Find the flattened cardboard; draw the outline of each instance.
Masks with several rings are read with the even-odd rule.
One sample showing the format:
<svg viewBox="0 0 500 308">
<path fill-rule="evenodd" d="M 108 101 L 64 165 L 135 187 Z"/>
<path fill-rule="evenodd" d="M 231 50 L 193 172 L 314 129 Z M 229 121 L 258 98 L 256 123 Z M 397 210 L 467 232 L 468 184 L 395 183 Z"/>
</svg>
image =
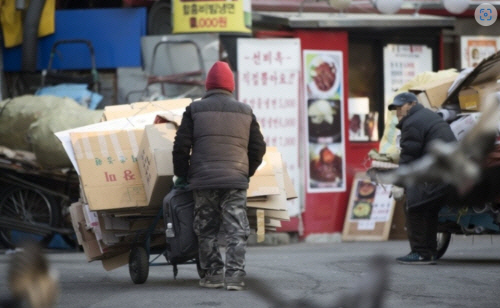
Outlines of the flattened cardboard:
<svg viewBox="0 0 500 308">
<path fill-rule="evenodd" d="M 130 230 L 131 226 L 131 222 L 128 220 L 124 218 L 118 217 L 114 217 L 110 215 L 101 215 L 101 217 L 100 217 L 103 221 L 105 230 Z"/>
<path fill-rule="evenodd" d="M 256 211 L 257 223 L 256 233 L 257 235 L 257 242 L 263 242 L 265 239 L 265 217 L 264 210 L 258 210 Z"/>
<path fill-rule="evenodd" d="M 180 126 L 185 109 L 186 108 L 179 108 L 181 109 L 176 109 L 172 110 L 162 111 L 158 113 L 155 119 L 155 124 L 167 123 L 171 123 L 174 124 L 176 129 Z"/>
<path fill-rule="evenodd" d="M 248 202 L 247 205 L 248 207 L 264 209 L 278 210 L 282 210 L 287 211 L 287 202 L 285 187 L 285 182 L 283 168 L 283 164 L 280 153 L 276 151 L 266 151 L 266 158 L 267 164 L 271 164 L 274 172 L 276 183 L 277 181 L 278 194 L 267 195 L 267 200 L 265 201 Z"/>
<path fill-rule="evenodd" d="M 281 221 L 276 219 L 273 219 L 266 217 L 266 227 L 272 227 L 277 228 L 281 227 Z"/>
<path fill-rule="evenodd" d="M 120 267 L 128 264 L 129 263 L 129 259 L 130 251 L 126 252 L 113 257 L 104 259 L 101 261 L 104 269 L 107 271 L 110 271 Z"/>
<path fill-rule="evenodd" d="M 157 101 L 145 102 L 137 102 L 129 104 L 118 105 L 112 106 L 105 106 L 103 114 L 102 121 L 108 121 L 121 118 L 132 117 L 141 114 L 151 113 L 153 112 L 170 110 L 184 108 L 184 109 L 193 101 L 189 98 L 184 98 L 180 99 L 162 100 Z"/>
<path fill-rule="evenodd" d="M 170 190 L 173 184 L 173 171 L 172 156 L 173 144 L 176 133 L 175 126 L 171 123 L 163 123 L 165 124 L 148 125 L 145 127 L 144 132 L 139 150 L 138 159 L 141 176 L 145 190 L 148 204 L 153 205 L 161 205 L 165 196 Z"/>
<path fill-rule="evenodd" d="M 70 214 L 72 222 L 73 228 L 77 237 L 78 242 L 82 247 L 87 258 L 88 262 L 99 259 L 102 255 L 102 253 L 94 233 L 86 229 L 85 225 L 86 225 L 83 209 L 83 205 L 80 201 L 76 203 L 73 203 L 70 207 Z"/>
<path fill-rule="evenodd" d="M 286 165 L 287 164 L 283 163 L 283 171 L 285 187 L 286 197 L 287 200 L 290 200 L 298 198 L 298 196 L 295 190 L 295 187 L 291 178 L 290 177 L 288 172 L 287 171 Z"/>
<path fill-rule="evenodd" d="M 450 94 L 445 101 L 443 105 L 454 104 L 459 104 L 458 98 L 461 91 L 470 87 L 493 82 L 493 81 L 497 81 L 500 77 L 500 51 L 499 51 L 484 59 L 452 90 Z"/>
<path fill-rule="evenodd" d="M 276 195 L 280 194 L 280 191 L 275 173 L 271 156 L 274 151 L 269 151 L 269 148 L 267 149 L 261 164 L 258 168 L 254 175 L 250 178 L 249 187 L 247 191 L 247 197 L 254 197 L 261 196 Z"/>
<path fill-rule="evenodd" d="M 89 207 L 92 211 L 136 207 L 143 207 L 148 205 L 147 200 L 138 165 L 137 158 L 139 146 L 143 133 L 143 129 L 91 132 L 74 132 L 70 134 L 71 140 L 80 172 L 81 181 Z"/>
<path fill-rule="evenodd" d="M 448 96 L 448 91 L 450 87 L 456 79 L 455 77 L 451 77 L 440 80 L 437 80 L 433 82 L 425 84 L 421 86 L 409 89 L 409 91 L 414 93 L 418 97 L 420 102 L 425 106 L 432 109 L 439 109 Z"/>
<path fill-rule="evenodd" d="M 82 208 L 82 202 L 78 202 L 72 203 L 69 208 L 71 220 L 72 222 L 72 226 L 75 232 L 76 238 L 77 236 L 77 241 L 79 245 L 82 245 L 83 241 L 83 239 L 82 235 L 79 231 L 79 222 L 81 221 L 85 221 Z"/>
<path fill-rule="evenodd" d="M 269 227 L 273 228 L 277 228 L 281 227 L 281 220 L 269 218 L 270 217 L 264 217 L 265 219 L 265 226 L 266 230 L 270 230 L 268 229 Z M 248 217 L 251 227 L 257 226 L 257 222 L 258 218 L 259 217 L 250 215 Z M 264 216 L 265 214 L 265 210 L 263 210 L 264 212 Z"/>
<path fill-rule="evenodd" d="M 86 229 L 91 229 L 99 225 L 99 222 L 97 214 L 95 211 L 91 211 L 89 208 L 88 204 L 83 204 L 83 211 L 85 219 L 86 227 Z"/>
<path fill-rule="evenodd" d="M 286 167 L 286 164 L 283 160 L 283 165 L 282 167 L 284 179 L 286 196 L 287 200 L 291 200 L 297 198 L 298 198 L 298 196 L 295 190 L 295 187 L 291 178 L 290 177 Z M 266 153 L 274 152 L 275 153 L 279 153 L 278 149 L 275 147 L 267 147 L 266 149 Z"/>
<path fill-rule="evenodd" d="M 265 210 L 265 213 L 266 217 L 271 218 L 278 219 L 284 221 L 288 221 L 291 219 L 287 210 Z"/>
<path fill-rule="evenodd" d="M 288 221 L 290 220 L 290 215 L 289 217 L 288 211 L 282 210 L 264 210 L 265 217 L 270 219 L 274 219 Z M 254 217 L 258 214 L 256 214 L 257 209 L 255 208 L 248 208 L 247 213 L 248 217 Z"/>
</svg>

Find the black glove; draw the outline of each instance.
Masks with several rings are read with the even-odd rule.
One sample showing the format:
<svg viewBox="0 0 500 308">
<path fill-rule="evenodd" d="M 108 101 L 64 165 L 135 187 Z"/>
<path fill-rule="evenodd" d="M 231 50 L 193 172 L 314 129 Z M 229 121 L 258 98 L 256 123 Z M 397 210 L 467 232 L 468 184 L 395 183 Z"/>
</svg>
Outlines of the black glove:
<svg viewBox="0 0 500 308">
<path fill-rule="evenodd" d="M 188 183 L 186 178 L 184 177 L 178 177 L 174 183 L 174 188 L 185 189 L 187 187 Z"/>
</svg>

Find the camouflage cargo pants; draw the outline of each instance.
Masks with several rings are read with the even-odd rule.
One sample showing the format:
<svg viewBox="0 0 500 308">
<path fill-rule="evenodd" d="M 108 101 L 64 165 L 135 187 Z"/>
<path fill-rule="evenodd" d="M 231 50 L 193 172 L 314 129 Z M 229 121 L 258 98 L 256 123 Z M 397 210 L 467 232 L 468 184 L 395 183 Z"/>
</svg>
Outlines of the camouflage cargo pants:
<svg viewBox="0 0 500 308">
<path fill-rule="evenodd" d="M 225 234 L 226 245 L 225 264 L 225 271 L 226 277 L 239 276 L 245 276 L 245 257 L 247 240 L 250 232 L 249 224 L 247 216 L 246 197 L 246 190 L 238 189 L 208 189 L 206 190 L 194 190 L 195 207 L 194 226 L 195 233 L 198 237 L 200 262 L 201 268 L 206 270 L 211 275 L 218 273 L 222 273 L 224 269 L 224 263 L 219 249 L 218 238 L 219 231 L 222 226 Z"/>
</svg>

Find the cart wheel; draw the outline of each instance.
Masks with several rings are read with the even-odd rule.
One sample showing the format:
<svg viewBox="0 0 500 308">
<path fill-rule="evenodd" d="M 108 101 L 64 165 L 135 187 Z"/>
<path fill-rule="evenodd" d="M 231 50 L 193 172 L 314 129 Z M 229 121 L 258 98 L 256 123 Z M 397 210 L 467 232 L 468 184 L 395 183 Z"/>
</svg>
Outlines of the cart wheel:
<svg viewBox="0 0 500 308">
<path fill-rule="evenodd" d="M 437 252 L 436 259 L 440 259 L 445 253 L 448 247 L 451 240 L 451 233 L 449 232 L 438 232 L 437 235 Z"/>
<path fill-rule="evenodd" d="M 206 272 L 201 268 L 201 264 L 200 263 L 199 258 L 196 258 L 196 265 L 199 277 L 202 278 L 204 278 L 206 274 Z"/>
<path fill-rule="evenodd" d="M 129 271 L 132 281 L 136 284 L 142 284 L 147 280 L 149 272 L 149 257 L 147 252 L 145 248 L 141 246 L 136 246 L 132 248 L 129 258 Z"/>
<path fill-rule="evenodd" d="M 60 219 L 60 213 L 59 206 L 52 196 L 45 194 L 37 189 L 33 189 L 16 186 L 12 186 L 3 191 L 0 197 L 0 216 L 15 219 L 25 223 L 43 224 L 53 227 L 57 227 Z M 53 233 L 44 236 L 39 234 L 26 232 L 7 228 L 0 228 L 0 240 L 7 248 L 14 248 L 22 242 L 29 240 L 40 243 L 43 246 L 48 244 L 53 237 Z"/>
</svg>

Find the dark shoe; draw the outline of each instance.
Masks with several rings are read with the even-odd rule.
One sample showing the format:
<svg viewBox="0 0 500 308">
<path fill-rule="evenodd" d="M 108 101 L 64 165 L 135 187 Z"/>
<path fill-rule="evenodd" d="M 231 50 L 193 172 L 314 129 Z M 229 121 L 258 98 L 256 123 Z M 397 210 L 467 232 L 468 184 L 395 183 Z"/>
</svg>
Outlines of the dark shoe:
<svg viewBox="0 0 500 308">
<path fill-rule="evenodd" d="M 428 265 L 436 264 L 434 257 L 425 257 L 421 256 L 418 252 L 410 252 L 408 255 L 397 258 L 396 259 L 398 263 L 403 264 Z"/>
<path fill-rule="evenodd" d="M 241 291 L 246 289 L 246 286 L 243 280 L 243 276 L 235 276 L 231 277 L 226 277 L 225 280 L 225 286 L 226 290 L 232 291 L 230 290 L 237 291 Z"/>
<path fill-rule="evenodd" d="M 207 288 L 220 288 L 224 287 L 224 279 L 222 274 L 217 274 L 215 275 L 206 275 L 204 278 L 200 279 L 199 285 L 202 287 Z"/>
</svg>

